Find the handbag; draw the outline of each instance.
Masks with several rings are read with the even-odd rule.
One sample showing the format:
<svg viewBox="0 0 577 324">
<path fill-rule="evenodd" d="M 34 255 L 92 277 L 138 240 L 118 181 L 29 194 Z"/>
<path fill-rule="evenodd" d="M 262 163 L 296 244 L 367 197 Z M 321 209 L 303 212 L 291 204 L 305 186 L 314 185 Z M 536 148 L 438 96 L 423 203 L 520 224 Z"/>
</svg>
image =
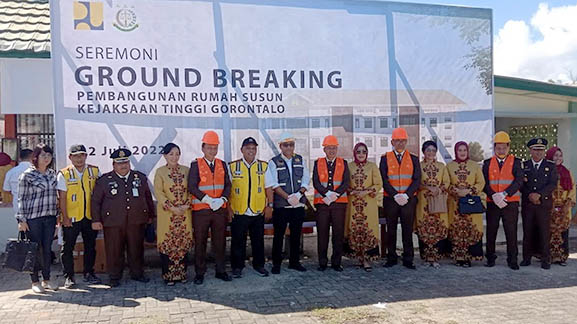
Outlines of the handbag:
<svg viewBox="0 0 577 324">
<path fill-rule="evenodd" d="M 481 198 L 478 196 L 467 195 L 467 196 L 459 198 L 458 203 L 458 209 L 460 214 L 476 214 L 485 212 L 485 208 L 482 203 Z"/>
<path fill-rule="evenodd" d="M 427 199 L 428 212 L 431 214 L 447 213 L 448 212 L 447 201 L 448 196 L 446 192 L 442 192 L 435 196 L 428 196 Z"/>
<path fill-rule="evenodd" d="M 156 233 L 154 224 L 150 223 L 152 224 L 147 224 L 145 228 L 145 235 L 144 235 L 146 243 L 155 243 L 156 241 Z"/>
<path fill-rule="evenodd" d="M 21 231 L 19 234 L 17 239 L 9 239 L 7 243 L 5 252 L 6 256 L 3 265 L 4 268 L 6 268 L 25 273 L 33 273 L 37 262 L 38 262 L 38 248 L 39 246 L 37 242 L 33 242 L 28 239 L 26 233 Z"/>
</svg>

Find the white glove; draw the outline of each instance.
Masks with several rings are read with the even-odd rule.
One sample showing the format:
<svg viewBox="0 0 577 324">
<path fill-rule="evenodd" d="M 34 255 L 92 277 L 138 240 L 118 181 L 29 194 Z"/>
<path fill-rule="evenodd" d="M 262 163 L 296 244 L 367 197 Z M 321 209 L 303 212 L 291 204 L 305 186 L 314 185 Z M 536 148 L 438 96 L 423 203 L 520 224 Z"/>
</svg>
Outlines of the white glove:
<svg viewBox="0 0 577 324">
<path fill-rule="evenodd" d="M 296 206 L 300 203 L 300 199 L 302 196 L 303 195 L 299 192 L 289 195 L 287 200 L 291 206 L 295 207 Z"/>
<path fill-rule="evenodd" d="M 403 198 L 405 202 L 406 205 L 407 201 L 408 203 L 409 197 L 406 193 L 402 193 L 401 195 Z"/>
<path fill-rule="evenodd" d="M 404 194 L 396 194 L 394 197 L 395 202 L 399 205 L 402 206 L 404 206 L 408 201 L 409 200 L 405 198 Z"/>
<path fill-rule="evenodd" d="M 338 198 L 338 194 L 336 192 L 332 191 L 328 191 L 325 196 L 329 198 L 331 202 L 333 202 L 337 200 Z"/>
<path fill-rule="evenodd" d="M 494 193 L 492 196 L 492 200 L 496 203 L 494 204 L 498 205 L 505 200 L 506 196 L 507 195 L 503 192 L 498 192 L 500 193 Z"/>
<path fill-rule="evenodd" d="M 328 207 L 333 201 L 328 197 L 330 196 L 326 196 L 322 198 L 322 200 Z"/>
<path fill-rule="evenodd" d="M 214 198 L 212 201 L 211 205 L 211 209 L 214 211 L 218 210 L 219 209 L 223 206 L 225 202 L 223 198 Z"/>
<path fill-rule="evenodd" d="M 498 203 L 495 204 L 501 209 L 505 208 L 508 205 L 506 201 L 504 200 L 502 200 Z"/>
<path fill-rule="evenodd" d="M 208 195 L 206 195 L 202 198 L 201 202 L 207 204 L 211 204 L 213 200 L 213 198 Z"/>
</svg>

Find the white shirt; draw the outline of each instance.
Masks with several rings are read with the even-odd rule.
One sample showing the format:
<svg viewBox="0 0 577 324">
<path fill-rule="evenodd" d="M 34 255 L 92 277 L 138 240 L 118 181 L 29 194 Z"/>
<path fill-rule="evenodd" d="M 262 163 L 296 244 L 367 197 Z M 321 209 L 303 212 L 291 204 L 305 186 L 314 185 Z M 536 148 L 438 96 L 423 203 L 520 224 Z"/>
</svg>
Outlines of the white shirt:
<svg viewBox="0 0 577 324">
<path fill-rule="evenodd" d="M 16 214 L 18 211 L 18 205 L 17 201 L 18 197 L 19 179 L 20 175 L 26 170 L 32 166 L 31 162 L 26 161 L 22 161 L 15 167 L 11 169 L 6 173 L 5 178 L 3 185 L 3 190 L 11 193 L 13 197 L 13 209 Z"/>
<path fill-rule="evenodd" d="M 272 159 L 268 163 L 268 167 L 265 176 L 265 184 L 267 188 L 272 188 L 274 189 L 280 186 L 278 182 L 278 175 L 276 165 Z M 310 181 L 310 174 L 306 162 L 303 158 L 303 175 L 301 181 L 301 187 L 307 189 L 309 185 Z M 285 162 L 290 175 L 291 181 L 293 184 L 292 177 L 292 158 L 288 158 L 281 154 L 281 156 Z M 304 207 L 304 204 L 301 203 L 294 207 L 288 206 L 284 208 L 293 208 Z M 300 188 L 299 188 L 295 191 L 298 191 Z"/>
<path fill-rule="evenodd" d="M 254 212 L 250 209 L 250 206 L 248 206 L 246 211 L 242 214 L 244 215 L 251 216 L 257 216 L 260 215 Z M 242 160 L 249 170 L 252 165 L 257 162 L 257 159 L 255 158 L 252 163 L 248 163 L 243 156 Z M 231 182 L 233 178 L 232 173 L 230 168 L 228 168 L 229 176 L 229 177 L 231 180 Z"/>
<path fill-rule="evenodd" d="M 66 180 L 62 172 L 59 172 L 57 178 L 57 190 L 65 192 L 67 191 Z M 85 171 L 87 167 L 86 165 L 82 171 L 80 171 L 76 168 L 74 168 L 78 177 L 78 179 L 82 179 L 84 171 Z M 101 176 L 100 170 L 99 172 L 98 170 L 97 178 Z"/>
<path fill-rule="evenodd" d="M 537 169 L 538 169 L 537 166 L 541 167 L 539 166 L 542 164 L 543 160 L 541 160 L 537 162 L 536 161 L 532 159 L 533 165 L 534 168 Z"/>
<path fill-rule="evenodd" d="M 126 180 L 130 177 L 131 171 L 129 171 L 125 176 L 121 176 L 121 175 L 115 172 L 117 176 L 124 180 L 124 179 Z"/>
</svg>

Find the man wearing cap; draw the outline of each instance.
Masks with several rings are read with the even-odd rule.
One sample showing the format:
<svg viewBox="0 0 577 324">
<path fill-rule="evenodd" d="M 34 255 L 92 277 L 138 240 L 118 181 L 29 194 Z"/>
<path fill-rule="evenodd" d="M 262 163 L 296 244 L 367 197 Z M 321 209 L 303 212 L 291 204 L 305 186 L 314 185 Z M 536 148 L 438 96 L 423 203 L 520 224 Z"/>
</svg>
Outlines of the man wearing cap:
<svg viewBox="0 0 577 324">
<path fill-rule="evenodd" d="M 230 194 L 231 186 L 226 162 L 216 158 L 220 141 L 217 133 L 213 131 L 206 131 L 202 139 L 202 150 L 204 156 L 196 159 L 191 164 L 188 182 L 188 190 L 192 195 L 193 225 L 195 241 L 195 269 L 196 275 L 193 282 L 198 285 L 203 284 L 206 271 L 206 251 L 209 228 L 211 235 L 211 241 L 214 249 L 216 262 L 216 273 L 215 277 L 224 281 L 231 281 L 232 279 L 225 270 L 226 225 L 228 221 L 227 204 Z"/>
<path fill-rule="evenodd" d="M 279 274 L 281 269 L 283 244 L 287 224 L 290 230 L 290 245 L 289 268 L 303 273 L 306 269 L 300 262 L 300 240 L 305 214 L 304 208 L 306 199 L 305 193 L 310 182 L 310 175 L 306 164 L 301 155 L 295 154 L 295 139 L 290 133 L 286 132 L 280 136 L 279 147 L 282 153 L 269 160 L 266 176 L 267 197 L 274 202 L 268 205 L 273 207 L 273 222 L 274 232 L 272 252 L 273 266 L 271 273 Z"/>
<path fill-rule="evenodd" d="M 338 147 L 339 143 L 336 137 L 332 135 L 328 135 L 324 139 L 322 143 L 326 157 L 317 159 L 314 163 L 313 173 L 314 203 L 317 210 L 317 231 L 319 267 L 318 271 L 325 271 L 328 263 L 327 251 L 328 249 L 330 228 L 332 224 L 332 236 L 333 254 L 331 258 L 331 267 L 336 271 L 341 272 L 343 269 L 341 262 L 343 251 L 346 208 L 348 201 L 346 192 L 349 186 L 350 176 L 347 163 L 344 159 L 337 157 Z"/>
<path fill-rule="evenodd" d="M 548 141 L 544 138 L 534 138 L 529 141 L 527 145 L 530 149 L 531 159 L 523 162 L 524 183 L 521 188 L 522 198 L 523 240 L 523 260 L 520 265 L 528 267 L 531 263 L 531 258 L 535 255 L 541 255 L 541 268 L 550 270 L 550 225 L 551 213 L 553 205 L 552 192 L 556 187 L 558 179 L 558 175 L 555 163 L 544 159 L 545 151 Z"/>
<path fill-rule="evenodd" d="M 509 153 L 510 147 L 510 136 L 505 132 L 501 131 L 495 134 L 494 141 L 494 156 L 484 161 L 482 170 L 485 178 L 486 183 L 484 191 L 487 195 L 487 202 L 486 221 L 487 219 L 486 249 L 487 267 L 493 267 L 497 257 L 495 253 L 495 246 L 500 219 L 502 219 L 507 245 L 507 264 L 513 270 L 518 270 L 517 223 L 518 225 L 519 204 L 521 197 L 520 189 L 523 183 L 523 170 L 521 167 L 521 160 Z"/>
<path fill-rule="evenodd" d="M 61 257 L 65 279 L 64 288 L 70 288 L 75 287 L 73 252 L 78 236 L 81 232 L 84 247 L 83 264 L 84 281 L 93 284 L 100 284 L 100 279 L 94 275 L 94 267 L 96 255 L 95 243 L 98 232 L 92 229 L 91 204 L 91 197 L 96 181 L 100 175 L 98 167 L 86 164 L 87 152 L 84 145 L 79 144 L 70 146 L 68 158 L 73 163 L 60 170 L 57 177 L 57 188 L 59 192 L 59 205 L 61 212 L 61 220 L 64 244 L 61 253 Z"/>
<path fill-rule="evenodd" d="M 412 235 L 416 210 L 417 198 L 416 194 L 421 182 L 421 170 L 418 158 L 406 150 L 408 135 L 404 128 L 397 128 L 393 130 L 391 143 L 393 147 L 393 151 L 387 153 L 381 157 L 380 164 L 380 170 L 383 181 L 384 193 L 383 205 L 386 218 L 387 228 L 386 238 L 387 242 L 387 261 L 384 267 L 392 267 L 398 263 L 398 256 L 396 252 L 397 232 L 398 219 L 400 218 L 402 231 L 403 253 L 403 266 L 410 269 L 417 269 L 413 263 L 414 255 L 413 240 Z"/>
<path fill-rule="evenodd" d="M 248 232 L 250 236 L 253 258 L 252 265 L 257 274 L 264 277 L 270 275 L 264 267 L 265 262 L 264 249 L 264 235 L 265 209 L 271 209 L 267 204 L 265 185 L 265 173 L 267 169 L 267 161 L 256 160 L 257 148 L 258 144 L 252 136 L 243 140 L 241 150 L 243 158 L 229 163 L 229 167 L 232 184 L 230 198 L 230 207 L 229 211 L 232 215 L 231 232 L 231 257 L 232 273 L 234 278 L 241 278 L 246 258 L 246 237 Z M 267 215 L 272 214 L 268 211 Z"/>
<path fill-rule="evenodd" d="M 146 224 L 151 223 L 155 217 L 155 209 L 148 183 L 148 179 L 144 173 L 132 170 L 129 159 L 131 152 L 126 149 L 117 149 L 109 156 L 113 161 L 113 171 L 106 173 L 97 180 L 94 189 L 91 204 L 92 226 L 93 230 L 103 230 L 104 234 L 107 269 L 109 274 L 111 287 L 119 286 L 125 263 L 125 250 L 127 255 L 131 279 L 140 282 L 149 282 L 148 278 L 144 276 L 144 237 Z"/>
</svg>

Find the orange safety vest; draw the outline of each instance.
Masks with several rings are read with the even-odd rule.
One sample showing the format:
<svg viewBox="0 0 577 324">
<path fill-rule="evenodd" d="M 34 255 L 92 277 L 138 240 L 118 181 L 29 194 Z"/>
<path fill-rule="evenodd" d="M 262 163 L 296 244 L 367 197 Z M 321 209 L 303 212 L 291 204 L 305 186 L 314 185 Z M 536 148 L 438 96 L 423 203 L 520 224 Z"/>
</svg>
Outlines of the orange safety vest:
<svg viewBox="0 0 577 324">
<path fill-rule="evenodd" d="M 408 151 L 405 151 L 400 166 L 395 153 L 391 151 L 386 153 L 387 164 L 388 168 L 388 179 L 390 184 L 396 189 L 398 193 L 405 193 L 409 186 L 411 185 L 414 168 L 410 154 Z M 384 197 L 389 197 L 388 193 L 384 190 Z"/>
<path fill-rule="evenodd" d="M 214 173 L 212 173 L 208 164 L 204 158 L 198 158 L 197 161 L 199 172 L 200 182 L 199 180 L 198 186 L 199 190 L 213 198 L 220 198 L 224 190 L 225 180 L 225 173 L 226 171 L 223 167 L 223 162 L 215 158 Z M 197 211 L 201 210 L 210 209 L 210 205 L 203 203 L 193 195 L 192 198 L 192 207 L 193 211 Z M 221 207 L 226 209 L 226 203 Z"/>
<path fill-rule="evenodd" d="M 513 155 L 509 155 L 506 159 L 501 169 L 499 168 L 499 164 L 495 156 L 491 159 L 488 172 L 489 178 L 489 182 L 491 189 L 498 193 L 506 190 L 514 181 L 513 168 L 515 158 Z M 519 202 L 521 197 L 519 190 L 515 194 L 506 198 L 507 202 Z M 487 196 L 487 201 L 492 202 L 491 196 Z"/>
<path fill-rule="evenodd" d="M 333 176 L 333 180 L 334 190 L 338 189 L 342 183 L 345 167 L 343 158 L 336 158 L 335 161 L 336 162 Z M 328 180 L 329 176 L 328 171 L 328 164 L 326 158 L 319 158 L 317 161 L 317 169 L 319 180 L 324 187 L 328 187 Z M 314 204 L 324 204 L 323 200 L 323 196 L 315 189 L 314 194 Z M 334 203 L 348 203 L 348 199 L 345 191 Z"/>
</svg>

